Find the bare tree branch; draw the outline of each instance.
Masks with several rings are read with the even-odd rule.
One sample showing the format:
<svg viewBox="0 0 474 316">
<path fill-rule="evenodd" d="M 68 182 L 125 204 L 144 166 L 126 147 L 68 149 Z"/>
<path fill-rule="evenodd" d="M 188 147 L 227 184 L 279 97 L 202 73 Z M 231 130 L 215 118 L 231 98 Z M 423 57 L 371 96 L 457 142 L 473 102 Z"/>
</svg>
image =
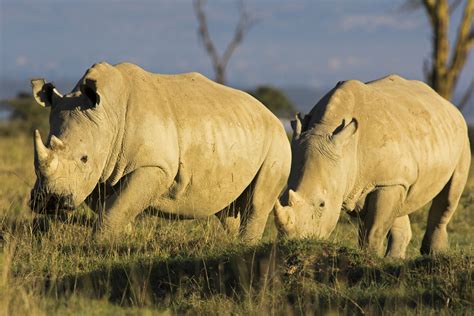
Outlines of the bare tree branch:
<svg viewBox="0 0 474 316">
<path fill-rule="evenodd" d="M 469 40 L 470 32 L 472 27 L 474 15 L 474 0 L 467 0 L 464 10 L 462 19 L 458 31 L 456 42 L 454 49 L 454 54 L 450 65 L 447 79 L 451 82 L 452 88 L 456 85 L 459 75 L 466 61 L 469 50 Z"/>
<path fill-rule="evenodd" d="M 434 29 L 434 27 L 436 22 L 435 20 L 436 12 L 435 10 L 436 6 L 436 1 L 438 0 L 422 0 L 422 3 L 425 8 L 426 11 L 430 22 Z"/>
<path fill-rule="evenodd" d="M 243 1 L 240 1 L 239 4 L 240 15 L 238 23 L 235 30 L 233 40 L 229 44 L 226 49 L 223 55 L 222 60 L 223 64 L 226 66 L 230 58 L 237 47 L 242 41 L 245 35 L 250 29 L 257 21 L 246 9 Z"/>
<path fill-rule="evenodd" d="M 198 31 L 198 35 L 202 41 L 207 52 L 211 59 L 215 73 L 215 81 L 220 83 L 225 84 L 226 80 L 225 71 L 228 63 L 232 55 L 238 46 L 240 45 L 249 29 L 255 24 L 256 20 L 249 13 L 246 9 L 243 1 L 238 2 L 240 11 L 239 20 L 234 32 L 234 35 L 231 41 L 227 46 L 222 56 L 219 55 L 211 38 L 207 23 L 206 15 L 203 8 L 206 0 L 194 0 L 194 7 L 199 24 Z"/>
<path fill-rule="evenodd" d="M 195 0 L 194 3 L 194 7 L 199 24 L 198 28 L 198 32 L 199 36 L 202 41 L 207 52 L 212 60 L 213 64 L 218 64 L 220 59 L 218 55 L 217 51 L 211 39 L 210 34 L 208 28 L 206 16 L 203 7 L 205 0 Z"/>
</svg>

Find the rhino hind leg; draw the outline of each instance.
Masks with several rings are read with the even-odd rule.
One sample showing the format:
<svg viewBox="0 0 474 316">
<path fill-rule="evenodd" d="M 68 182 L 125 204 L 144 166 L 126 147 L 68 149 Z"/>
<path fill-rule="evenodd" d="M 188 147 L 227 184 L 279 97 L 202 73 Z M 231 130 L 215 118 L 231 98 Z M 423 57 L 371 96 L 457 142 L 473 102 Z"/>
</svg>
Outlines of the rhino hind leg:
<svg viewBox="0 0 474 316">
<path fill-rule="evenodd" d="M 469 147 L 468 145 L 464 154 L 454 172 L 451 178 L 440 193 L 434 198 L 429 211 L 427 226 L 420 251 L 423 254 L 428 254 L 441 252 L 448 250 L 448 237 L 446 228 L 459 203 L 459 201 L 468 178 L 470 162 L 471 157 Z"/>
<path fill-rule="evenodd" d="M 388 187 L 382 187 L 369 194 L 366 203 L 366 207 L 360 227 L 359 232 L 359 242 L 361 247 L 377 253 L 379 255 L 383 255 L 383 248 L 385 240 L 396 219 L 396 215 L 403 203 L 406 192 L 405 188 L 401 186 L 392 186 Z"/>
<path fill-rule="evenodd" d="M 412 233 L 409 216 L 405 215 L 395 219 L 390 231 L 388 240 L 388 244 L 386 256 L 394 258 L 399 258 L 404 259 L 407 247 L 412 237 Z"/>
</svg>

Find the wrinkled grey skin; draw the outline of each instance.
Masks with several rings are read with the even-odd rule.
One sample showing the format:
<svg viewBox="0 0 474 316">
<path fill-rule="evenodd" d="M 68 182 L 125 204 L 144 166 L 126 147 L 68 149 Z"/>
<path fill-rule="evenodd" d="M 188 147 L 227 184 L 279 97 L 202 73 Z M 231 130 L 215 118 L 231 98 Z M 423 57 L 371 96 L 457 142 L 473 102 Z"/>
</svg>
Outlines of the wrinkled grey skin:
<svg viewBox="0 0 474 316">
<path fill-rule="evenodd" d="M 257 100 L 243 92 L 217 84 L 199 74 L 163 75 L 149 73 L 135 65 L 126 63 L 113 66 L 106 63 L 99 63 L 90 68 L 71 93 L 63 96 L 51 85 L 41 80 L 32 80 L 33 94 L 40 105 L 51 107 L 49 136 L 45 146 L 37 130 L 35 134 L 35 166 L 37 181 L 32 191 L 31 208 L 38 212 L 73 209 L 84 201 L 100 215 L 100 237 L 117 235 L 143 210 L 150 209 L 179 218 L 196 218 L 217 215 L 228 230 L 234 234 L 240 233 L 244 241 L 255 242 L 261 237 L 268 216 L 284 187 L 290 170 L 291 158 L 290 146 L 281 122 Z"/>
<path fill-rule="evenodd" d="M 298 116 L 293 125 L 292 153 L 293 157 L 287 192 L 282 196 L 282 203 L 275 206 L 276 223 L 281 233 L 293 237 L 307 237 L 328 238 L 336 225 L 342 209 L 360 218 L 359 241 L 362 246 L 383 255 L 383 240 L 389 235 L 389 242 L 386 252 L 389 256 L 403 258 L 412 234 L 408 215 L 433 200 L 429 215 L 427 228 L 422 244 L 421 253 L 444 251 L 448 246 L 446 227 L 457 206 L 468 176 L 471 156 L 466 124 L 460 112 L 451 104 L 422 82 L 405 80 L 395 74 L 366 84 L 353 80 L 340 83 L 317 103 L 309 114 L 304 117 Z"/>
</svg>

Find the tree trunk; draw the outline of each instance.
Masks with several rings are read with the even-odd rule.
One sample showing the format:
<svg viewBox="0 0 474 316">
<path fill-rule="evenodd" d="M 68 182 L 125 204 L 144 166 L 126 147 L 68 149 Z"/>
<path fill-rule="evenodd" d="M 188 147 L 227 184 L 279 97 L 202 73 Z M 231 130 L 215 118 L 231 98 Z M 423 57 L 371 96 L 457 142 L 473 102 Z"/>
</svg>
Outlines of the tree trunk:
<svg viewBox="0 0 474 316">
<path fill-rule="evenodd" d="M 215 80 L 216 82 L 224 85 L 226 84 L 225 67 L 224 67 L 220 65 L 216 65 L 215 68 Z"/>
<path fill-rule="evenodd" d="M 431 24 L 433 33 L 433 47 L 431 69 L 427 71 L 427 78 L 431 87 L 447 100 L 451 100 L 458 81 L 459 76 L 464 66 L 471 48 L 474 41 L 473 21 L 474 11 L 474 0 L 466 0 L 462 18 L 458 30 L 451 58 L 448 36 L 450 17 L 450 9 L 448 0 L 422 0 Z"/>
<path fill-rule="evenodd" d="M 448 33 L 449 21 L 449 13 L 447 0 L 438 0 L 434 7 L 435 14 L 433 21 L 434 26 L 433 59 L 432 84 L 433 89 L 437 91 L 440 95 L 449 100 L 451 97 L 452 90 L 447 79 L 447 66 L 449 51 Z"/>
</svg>

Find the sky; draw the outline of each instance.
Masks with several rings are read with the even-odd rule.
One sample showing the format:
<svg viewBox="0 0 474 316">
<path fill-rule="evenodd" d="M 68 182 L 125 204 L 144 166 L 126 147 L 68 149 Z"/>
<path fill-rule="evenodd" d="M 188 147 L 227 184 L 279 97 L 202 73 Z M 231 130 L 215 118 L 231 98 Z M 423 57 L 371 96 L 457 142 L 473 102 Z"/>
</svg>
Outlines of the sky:
<svg viewBox="0 0 474 316">
<path fill-rule="evenodd" d="M 247 0 L 244 4 L 257 20 L 229 62 L 227 73 L 228 83 L 233 86 L 250 87 L 262 84 L 269 84 L 279 87 L 285 86 L 323 88 L 330 87 L 340 80 L 355 79 L 369 81 L 394 72 L 410 79 L 423 79 L 422 64 L 431 54 L 431 32 L 423 10 L 408 11 L 402 7 L 407 0 L 286 0 Z M 134 0 L 123 1 L 115 0 L 0 0 L 0 81 L 18 80 L 28 85 L 28 78 L 43 77 L 50 81 L 78 80 L 91 65 L 99 61 L 114 63 L 126 61 L 133 62 L 152 72 L 171 73 L 197 71 L 214 78 L 211 62 L 197 36 L 197 24 L 191 0 Z M 206 9 L 211 34 L 219 51 L 223 51 L 231 37 L 238 18 L 237 1 L 207 0 Z M 474 74 L 473 55 L 462 73 L 459 90 L 467 86 Z M 453 41 L 462 8 L 459 8 L 452 20 L 451 38 Z"/>
</svg>

